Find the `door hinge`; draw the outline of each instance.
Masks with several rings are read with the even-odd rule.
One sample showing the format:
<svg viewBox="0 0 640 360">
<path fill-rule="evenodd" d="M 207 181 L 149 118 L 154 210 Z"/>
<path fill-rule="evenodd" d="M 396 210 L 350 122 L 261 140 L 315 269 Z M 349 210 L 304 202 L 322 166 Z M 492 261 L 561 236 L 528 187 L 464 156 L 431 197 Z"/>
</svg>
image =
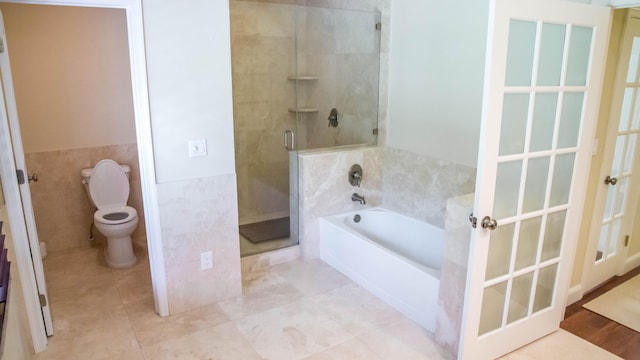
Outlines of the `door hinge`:
<svg viewBox="0 0 640 360">
<path fill-rule="evenodd" d="M 381 31 L 382 26 L 383 25 L 379 22 L 375 24 L 375 29 L 379 31 L 380 29 Z"/>
<path fill-rule="evenodd" d="M 0 53 L 4 53 L 4 42 L 3 38 L 0 38 Z"/>
<path fill-rule="evenodd" d="M 468 218 L 471 224 L 472 228 L 477 228 L 477 217 L 474 216 L 473 213 L 471 213 Z"/>
<path fill-rule="evenodd" d="M 47 306 L 47 302 L 46 298 L 44 294 L 39 294 L 39 296 L 40 306 L 43 307 Z"/>
<path fill-rule="evenodd" d="M 17 180 L 19 185 L 25 184 L 25 178 L 24 171 L 19 169 L 17 171 L 16 169 Z"/>
<path fill-rule="evenodd" d="M 629 241 L 630 237 L 631 236 L 627 235 L 626 234 L 624 242 L 624 246 L 627 247 L 629 246 Z"/>
</svg>

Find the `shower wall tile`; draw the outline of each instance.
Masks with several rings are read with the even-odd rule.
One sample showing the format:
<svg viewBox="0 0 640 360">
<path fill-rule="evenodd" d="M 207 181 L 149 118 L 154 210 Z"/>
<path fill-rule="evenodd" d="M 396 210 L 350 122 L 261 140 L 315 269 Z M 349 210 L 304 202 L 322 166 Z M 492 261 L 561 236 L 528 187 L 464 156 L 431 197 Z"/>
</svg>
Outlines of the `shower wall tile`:
<svg viewBox="0 0 640 360">
<path fill-rule="evenodd" d="M 441 271 L 438 306 L 436 320 L 436 328 L 433 336 L 438 344 L 455 356 L 457 354 L 461 333 L 462 315 L 464 303 L 467 272 L 472 228 L 468 220 L 469 214 L 473 211 L 474 199 L 474 193 L 450 199 L 447 201 L 444 240 L 444 247 Z"/>
<path fill-rule="evenodd" d="M 383 149 L 376 147 L 366 147 L 364 148 L 344 149 L 329 151 L 311 151 L 299 155 L 300 188 L 300 212 L 301 216 L 300 229 L 301 238 L 300 243 L 303 258 L 310 259 L 319 257 L 319 236 L 318 221 L 320 217 L 357 210 L 364 206 L 351 200 L 351 195 L 356 192 L 366 197 L 367 206 L 378 206 L 382 200 L 382 169 Z M 348 181 L 348 171 L 353 164 L 360 164 L 363 169 L 363 178 L 361 187 L 352 187 Z"/>
<path fill-rule="evenodd" d="M 159 208 L 166 270 L 168 277 L 168 292 L 170 313 L 174 314 L 237 296 L 241 295 L 241 288 L 237 208 L 235 174 L 230 174 L 213 177 L 161 184 L 158 187 Z M 200 254 L 206 251 L 213 251 L 213 268 L 208 270 L 200 270 Z"/>
<path fill-rule="evenodd" d="M 140 220 L 138 226 L 132 235 L 134 242 L 146 243 L 144 214 L 136 144 L 126 144 L 99 147 L 41 152 L 24 154 L 29 173 L 37 173 L 39 180 L 30 184 L 34 212 L 40 241 L 47 243 L 47 251 L 54 252 L 74 248 L 89 246 L 88 240 L 89 228 L 92 223 L 95 210 L 92 206 L 82 183 L 81 169 L 93 167 L 100 160 L 108 158 L 131 167 L 130 181 L 130 194 L 128 204 L 136 209 Z M 95 238 L 104 242 L 104 237 L 94 228 L 93 233 Z"/>
<path fill-rule="evenodd" d="M 384 198 L 383 205 L 389 209 L 421 220 L 441 228 L 445 225 L 445 212 L 447 199 L 470 193 L 474 191 L 476 176 L 476 170 L 465 166 L 394 148 L 385 148 L 384 179 Z"/>
</svg>

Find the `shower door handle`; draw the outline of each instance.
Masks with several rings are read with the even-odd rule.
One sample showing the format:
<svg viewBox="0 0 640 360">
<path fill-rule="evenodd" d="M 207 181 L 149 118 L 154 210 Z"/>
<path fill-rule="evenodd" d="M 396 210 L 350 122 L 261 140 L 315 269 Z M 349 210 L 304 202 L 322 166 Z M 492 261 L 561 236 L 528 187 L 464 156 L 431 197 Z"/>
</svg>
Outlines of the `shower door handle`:
<svg viewBox="0 0 640 360">
<path fill-rule="evenodd" d="M 292 130 L 285 130 L 284 133 L 284 148 L 290 151 L 293 151 L 295 147 L 295 136 Z"/>
</svg>

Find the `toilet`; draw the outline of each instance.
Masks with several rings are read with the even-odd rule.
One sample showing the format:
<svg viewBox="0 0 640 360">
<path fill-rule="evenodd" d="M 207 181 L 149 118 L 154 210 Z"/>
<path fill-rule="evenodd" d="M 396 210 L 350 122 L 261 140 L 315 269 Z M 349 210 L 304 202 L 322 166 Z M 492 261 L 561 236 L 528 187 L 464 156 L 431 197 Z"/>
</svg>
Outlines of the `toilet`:
<svg viewBox="0 0 640 360">
<path fill-rule="evenodd" d="M 83 183 L 88 194 L 91 202 L 97 209 L 94 215 L 94 224 L 98 231 L 107 238 L 107 247 L 105 251 L 105 258 L 109 267 L 114 268 L 132 267 L 136 262 L 136 257 L 133 252 L 131 235 L 137 225 L 139 220 L 135 209 L 127 205 L 130 190 L 129 183 L 130 168 L 126 165 L 120 165 L 111 159 L 104 159 L 97 163 L 95 167 L 82 170 Z"/>
</svg>

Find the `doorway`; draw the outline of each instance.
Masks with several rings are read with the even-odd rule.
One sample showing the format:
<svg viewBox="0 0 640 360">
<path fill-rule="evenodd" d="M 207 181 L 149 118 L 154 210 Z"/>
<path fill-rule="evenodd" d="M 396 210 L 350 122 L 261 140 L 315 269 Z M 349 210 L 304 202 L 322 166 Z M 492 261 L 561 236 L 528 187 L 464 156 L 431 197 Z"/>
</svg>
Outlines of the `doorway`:
<svg viewBox="0 0 640 360">
<path fill-rule="evenodd" d="M 640 97 L 639 63 L 640 59 L 640 11 L 636 9 L 616 10 L 625 14 L 622 20 L 624 24 L 621 37 L 616 69 L 611 98 L 611 106 L 608 115 L 608 127 L 602 139 L 604 145 L 602 164 L 598 170 L 596 193 L 582 280 L 583 291 L 587 292 L 614 276 L 623 274 L 627 260 L 640 189 L 638 185 L 640 153 L 637 143 L 640 132 L 640 105 L 637 101 Z"/>
</svg>

